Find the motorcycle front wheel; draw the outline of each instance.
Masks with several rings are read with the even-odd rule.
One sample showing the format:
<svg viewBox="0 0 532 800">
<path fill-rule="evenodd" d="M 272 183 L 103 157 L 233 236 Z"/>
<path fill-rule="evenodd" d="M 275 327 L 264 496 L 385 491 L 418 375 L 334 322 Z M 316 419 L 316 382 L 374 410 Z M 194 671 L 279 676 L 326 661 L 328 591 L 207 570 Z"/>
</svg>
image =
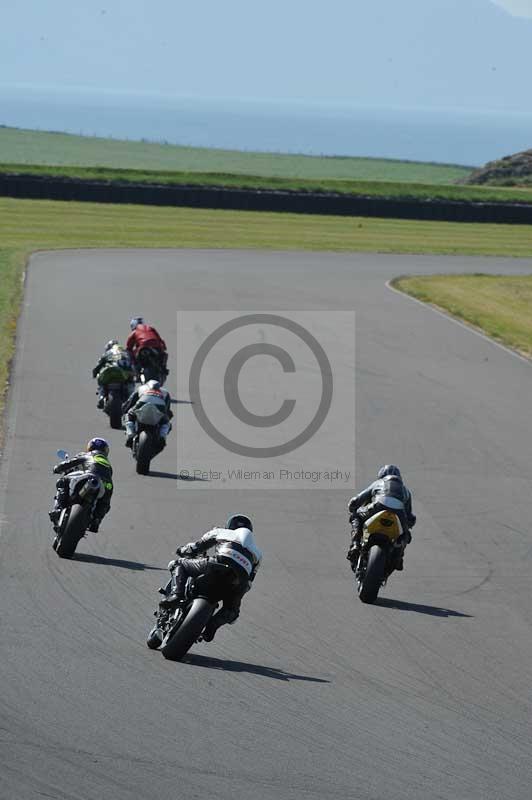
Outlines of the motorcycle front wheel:
<svg viewBox="0 0 532 800">
<path fill-rule="evenodd" d="M 203 598 L 196 598 L 193 602 L 185 618 L 175 631 L 171 631 L 165 639 L 161 648 L 161 652 L 166 659 L 173 660 L 180 660 L 197 640 L 210 619 L 214 612 L 214 607 L 210 602 Z"/>
</svg>

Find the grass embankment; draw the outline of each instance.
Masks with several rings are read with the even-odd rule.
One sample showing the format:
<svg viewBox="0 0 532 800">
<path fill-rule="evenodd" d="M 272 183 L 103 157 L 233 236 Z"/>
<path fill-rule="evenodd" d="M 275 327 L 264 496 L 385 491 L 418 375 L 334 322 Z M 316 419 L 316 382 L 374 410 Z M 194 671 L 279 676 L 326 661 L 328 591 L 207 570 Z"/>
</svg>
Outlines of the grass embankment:
<svg viewBox="0 0 532 800">
<path fill-rule="evenodd" d="M 0 174 L 29 174 L 41 177 L 72 178 L 89 181 L 165 185 L 194 185 L 236 188 L 332 193 L 404 199 L 448 200 L 466 202 L 509 202 L 532 203 L 532 189 L 509 187 L 504 188 L 488 186 L 478 187 L 429 183 L 397 182 L 378 180 L 360 180 L 321 178 L 310 179 L 222 173 L 194 172 L 171 172 L 124 169 L 112 169 L 103 167 L 56 166 L 0 163 Z"/>
<path fill-rule="evenodd" d="M 1 389 L 4 385 L 21 294 L 21 277 L 24 263 L 32 251 L 45 249 L 121 247 L 152 248 L 230 248 L 325 251 L 364 251 L 368 252 L 497 255 L 532 257 L 532 239 L 528 226 L 519 226 L 337 217 L 179 208 L 10 199 L 0 197 L 0 339 L 3 349 L 0 355 Z"/>
<path fill-rule="evenodd" d="M 10 248 L 0 249 L 0 414 L 3 408 L 3 396 L 7 385 L 9 364 L 13 354 L 15 333 L 18 315 L 23 288 L 22 283 L 23 270 L 26 259 L 26 253 L 20 249 Z"/>
<path fill-rule="evenodd" d="M 480 329 L 491 337 L 527 356 L 532 358 L 532 276 L 494 276 L 482 274 L 450 276 L 443 275 L 400 278 L 392 283 L 395 287 L 425 302 L 433 305 Z"/>
</svg>

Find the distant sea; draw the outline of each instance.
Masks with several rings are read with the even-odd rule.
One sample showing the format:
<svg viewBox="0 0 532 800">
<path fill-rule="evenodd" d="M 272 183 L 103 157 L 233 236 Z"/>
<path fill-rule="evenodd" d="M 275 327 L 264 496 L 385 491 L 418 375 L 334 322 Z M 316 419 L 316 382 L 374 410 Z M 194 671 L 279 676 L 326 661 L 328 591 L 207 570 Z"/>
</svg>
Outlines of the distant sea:
<svg viewBox="0 0 532 800">
<path fill-rule="evenodd" d="M 469 165 L 475 165 L 532 147 L 532 114 L 477 111 L 367 108 L 325 102 L 200 99 L 144 94 L 65 90 L 0 88 L 0 125 L 122 139 L 145 140 L 198 147 L 315 155 L 375 157 Z"/>
</svg>

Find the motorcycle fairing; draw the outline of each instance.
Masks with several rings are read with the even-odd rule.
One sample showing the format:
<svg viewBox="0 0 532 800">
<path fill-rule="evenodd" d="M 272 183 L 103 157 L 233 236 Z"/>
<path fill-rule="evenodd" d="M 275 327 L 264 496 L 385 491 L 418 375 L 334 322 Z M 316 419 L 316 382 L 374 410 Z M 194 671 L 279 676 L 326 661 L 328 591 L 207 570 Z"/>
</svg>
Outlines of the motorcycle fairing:
<svg viewBox="0 0 532 800">
<path fill-rule="evenodd" d="M 392 496 L 387 495 L 378 498 L 379 504 L 386 507 L 387 509 L 400 511 L 404 509 L 404 502 L 401 500 Z"/>
<path fill-rule="evenodd" d="M 363 537 L 364 543 L 373 535 L 379 534 L 384 536 L 392 542 L 398 539 L 402 533 L 402 528 L 400 520 L 397 514 L 392 511 L 386 510 L 382 510 L 373 515 L 364 522 Z"/>
<path fill-rule="evenodd" d="M 89 477 L 97 479 L 100 485 L 99 486 L 97 497 L 99 499 L 104 496 L 105 490 L 103 483 L 99 477 L 86 472 L 78 471 L 74 471 L 66 475 L 69 482 L 69 496 L 71 497 L 75 492 L 79 484 L 87 480 Z"/>
<path fill-rule="evenodd" d="M 137 420 L 144 425 L 155 426 L 159 424 L 165 413 L 156 405 L 152 403 L 147 403 L 136 411 Z"/>
</svg>

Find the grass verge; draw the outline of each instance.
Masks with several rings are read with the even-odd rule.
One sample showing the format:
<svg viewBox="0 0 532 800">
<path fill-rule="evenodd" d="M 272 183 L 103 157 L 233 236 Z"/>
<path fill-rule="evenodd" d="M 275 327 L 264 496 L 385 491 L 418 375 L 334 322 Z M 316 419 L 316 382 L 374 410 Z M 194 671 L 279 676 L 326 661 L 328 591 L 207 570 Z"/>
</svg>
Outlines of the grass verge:
<svg viewBox="0 0 532 800">
<path fill-rule="evenodd" d="M 236 248 L 291 250 L 352 251 L 515 256 L 532 257 L 532 238 L 528 225 L 479 224 L 312 215 L 129 205 L 122 205 L 0 198 L 0 247 L 20 249 L 26 253 L 39 249 L 94 247 L 151 247 Z"/>
<path fill-rule="evenodd" d="M 532 357 L 532 276 L 497 276 L 481 274 L 451 276 L 444 275 L 400 278 L 392 282 L 394 287 L 424 302 L 431 304 L 480 329 L 494 339 L 528 357 Z"/>
<path fill-rule="evenodd" d="M 26 253 L 22 250 L 12 248 L 0 249 L 0 414 L 3 409 L 3 399 L 7 386 L 9 374 L 9 368 L 14 351 L 15 334 L 18 315 L 23 289 L 22 280 L 24 265 L 26 261 Z"/>
<path fill-rule="evenodd" d="M 150 248 L 228 248 L 354 252 L 412 253 L 486 255 L 532 257 L 532 239 L 529 226 L 518 226 L 358 218 L 145 206 L 101 204 L 0 198 L 0 343 L 0 409 L 3 404 L 8 366 L 13 350 L 13 337 L 22 290 L 21 279 L 24 264 L 32 251 L 45 249 L 121 247 Z"/>
</svg>

